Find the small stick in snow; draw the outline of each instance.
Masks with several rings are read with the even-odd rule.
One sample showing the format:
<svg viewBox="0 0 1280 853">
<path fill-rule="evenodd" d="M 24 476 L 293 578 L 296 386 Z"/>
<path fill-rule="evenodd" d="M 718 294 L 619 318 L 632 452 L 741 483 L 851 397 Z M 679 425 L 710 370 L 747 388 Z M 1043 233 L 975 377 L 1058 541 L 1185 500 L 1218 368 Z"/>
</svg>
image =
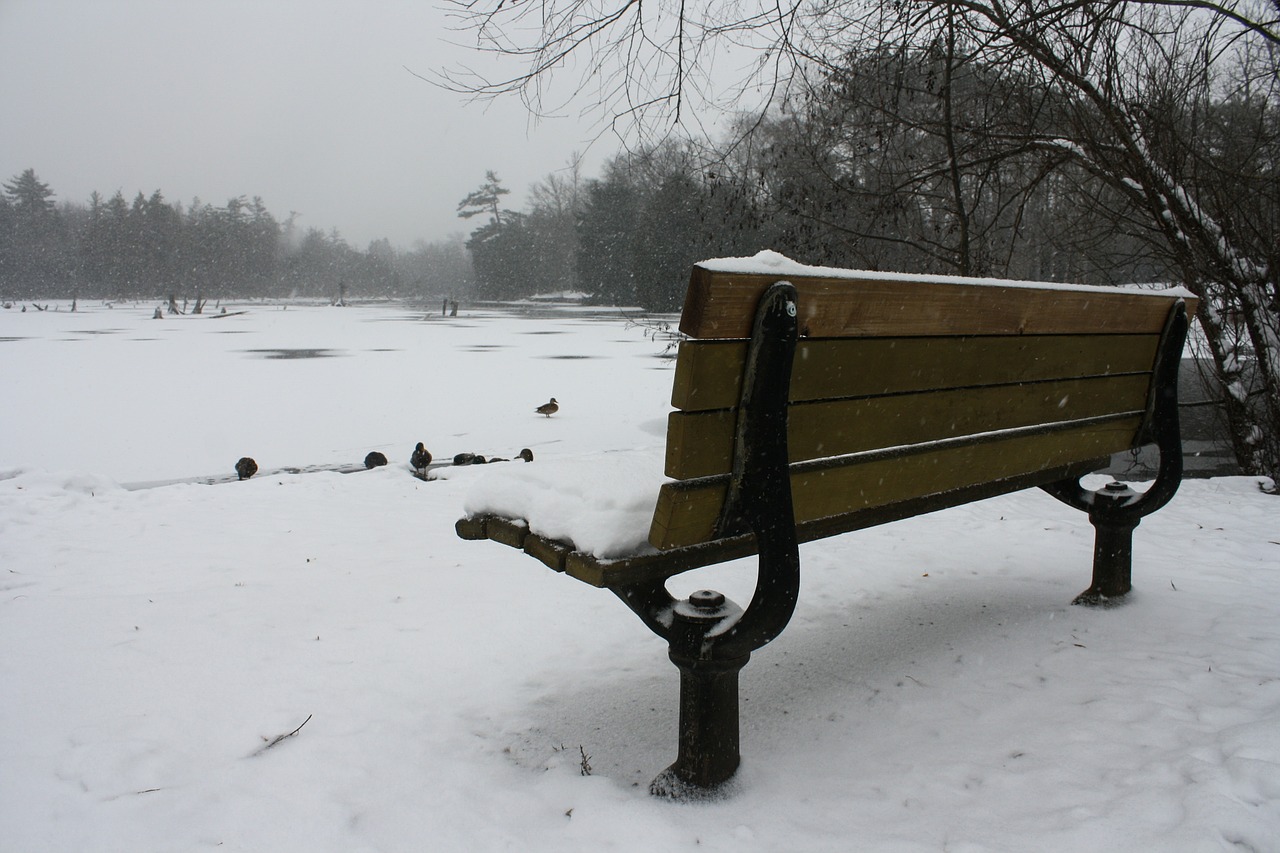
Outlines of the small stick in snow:
<svg viewBox="0 0 1280 853">
<path fill-rule="evenodd" d="M 296 735 L 301 729 L 313 716 L 309 714 L 307 718 L 294 730 L 285 734 L 278 735 L 250 755 L 250 758 L 261 754 L 288 738 Z"/>
</svg>

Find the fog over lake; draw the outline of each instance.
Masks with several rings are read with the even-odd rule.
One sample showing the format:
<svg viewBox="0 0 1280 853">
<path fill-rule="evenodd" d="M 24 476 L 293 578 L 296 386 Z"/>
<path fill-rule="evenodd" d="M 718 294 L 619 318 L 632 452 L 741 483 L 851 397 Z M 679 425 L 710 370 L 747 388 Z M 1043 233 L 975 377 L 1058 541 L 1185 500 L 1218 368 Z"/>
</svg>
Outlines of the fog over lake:
<svg viewBox="0 0 1280 853">
<path fill-rule="evenodd" d="M 281 220 L 296 210 L 300 228 L 337 229 L 357 248 L 384 237 L 401 248 L 471 230 L 456 217 L 456 205 L 492 168 L 513 191 L 512 206 L 518 208 L 529 185 L 563 166 L 573 151 L 588 152 L 588 164 L 596 164 L 595 127 L 575 111 L 533 123 L 518 99 L 476 104 L 422 80 L 444 67 L 465 63 L 487 67 L 485 59 L 456 43 L 464 40 L 437 4 L 404 0 L 367 4 L 287 0 L 198 3 L 191 0 L 8 0 L 0 5 L 0 78 L 11 82 L 0 89 L 0 174 L 6 179 L 29 167 L 54 188 L 60 200 L 86 203 L 91 192 L 135 194 L 160 189 L 173 201 L 221 204 L 240 195 L 259 196 Z"/>
</svg>

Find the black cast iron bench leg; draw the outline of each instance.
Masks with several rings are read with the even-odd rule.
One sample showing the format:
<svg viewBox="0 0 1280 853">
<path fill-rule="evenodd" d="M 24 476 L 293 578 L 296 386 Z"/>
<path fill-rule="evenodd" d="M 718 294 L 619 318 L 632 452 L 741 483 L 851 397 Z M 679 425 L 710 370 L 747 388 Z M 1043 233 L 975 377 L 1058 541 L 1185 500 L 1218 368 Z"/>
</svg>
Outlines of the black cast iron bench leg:
<svg viewBox="0 0 1280 853">
<path fill-rule="evenodd" d="M 1184 472 L 1177 400 L 1177 374 L 1188 326 L 1188 318 L 1185 303 L 1179 301 L 1170 311 L 1158 348 L 1151 394 L 1140 442 L 1155 444 L 1160 455 L 1157 477 L 1145 493 L 1139 493 L 1119 482 L 1113 482 L 1098 490 L 1085 489 L 1078 480 L 1067 480 L 1041 487 L 1047 492 L 1062 501 L 1087 513 L 1095 532 L 1093 575 L 1090 587 L 1076 598 L 1072 603 L 1093 605 L 1116 603 L 1132 589 L 1132 534 L 1143 517 L 1163 507 L 1176 491 Z"/>
</svg>

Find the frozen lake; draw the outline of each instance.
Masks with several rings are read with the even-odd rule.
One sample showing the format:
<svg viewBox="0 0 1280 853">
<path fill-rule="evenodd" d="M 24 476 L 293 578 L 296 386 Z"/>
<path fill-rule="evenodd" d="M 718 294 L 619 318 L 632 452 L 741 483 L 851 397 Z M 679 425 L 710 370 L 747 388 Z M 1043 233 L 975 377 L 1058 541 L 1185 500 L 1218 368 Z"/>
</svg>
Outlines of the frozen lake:
<svg viewBox="0 0 1280 853">
<path fill-rule="evenodd" d="M 47 311 L 0 310 L 0 400 L 6 401 L 0 468 L 29 464 L 99 473 L 124 483 L 226 475 L 240 456 L 255 457 L 262 469 L 359 463 L 373 449 L 404 465 L 415 442 L 422 441 L 438 457 L 465 451 L 510 456 L 527 446 L 540 454 L 628 447 L 664 431 L 672 361 L 663 357 L 666 344 L 648 339 L 641 328 L 629 327 L 621 313 L 581 309 L 463 310 L 457 318 L 386 303 L 338 308 L 325 305 L 227 304 L 230 317 L 211 314 L 152 318 L 153 304 L 80 304 L 74 314 L 65 302 Z M 531 413 L 554 395 L 563 405 L 555 425 Z M 639 424 L 617 414 L 647 400 L 652 414 Z M 605 433 L 591 427 L 602 420 L 610 425 Z"/>
</svg>

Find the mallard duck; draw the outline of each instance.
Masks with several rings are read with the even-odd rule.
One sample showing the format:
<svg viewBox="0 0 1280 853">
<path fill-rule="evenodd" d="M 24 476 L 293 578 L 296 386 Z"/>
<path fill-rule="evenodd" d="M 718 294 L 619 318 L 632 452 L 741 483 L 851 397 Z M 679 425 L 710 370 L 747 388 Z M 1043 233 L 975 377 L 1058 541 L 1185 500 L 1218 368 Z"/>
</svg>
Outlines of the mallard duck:
<svg viewBox="0 0 1280 853">
<path fill-rule="evenodd" d="M 418 442 L 410 457 L 410 461 L 412 466 L 419 474 L 424 475 L 428 466 L 432 460 L 432 455 L 425 447 L 423 442 Z"/>
<path fill-rule="evenodd" d="M 257 472 L 258 468 L 256 461 L 249 457 L 241 457 L 235 465 L 235 470 L 238 476 L 238 480 L 245 480 L 250 478 Z"/>
<path fill-rule="evenodd" d="M 538 413 L 548 417 L 558 412 L 559 406 L 555 398 L 553 396 L 548 403 L 538 406 L 535 411 Z"/>
<path fill-rule="evenodd" d="M 365 457 L 364 464 L 367 470 L 375 467 L 384 466 L 388 464 L 387 458 L 383 453 L 376 451 L 372 451 Z"/>
</svg>

